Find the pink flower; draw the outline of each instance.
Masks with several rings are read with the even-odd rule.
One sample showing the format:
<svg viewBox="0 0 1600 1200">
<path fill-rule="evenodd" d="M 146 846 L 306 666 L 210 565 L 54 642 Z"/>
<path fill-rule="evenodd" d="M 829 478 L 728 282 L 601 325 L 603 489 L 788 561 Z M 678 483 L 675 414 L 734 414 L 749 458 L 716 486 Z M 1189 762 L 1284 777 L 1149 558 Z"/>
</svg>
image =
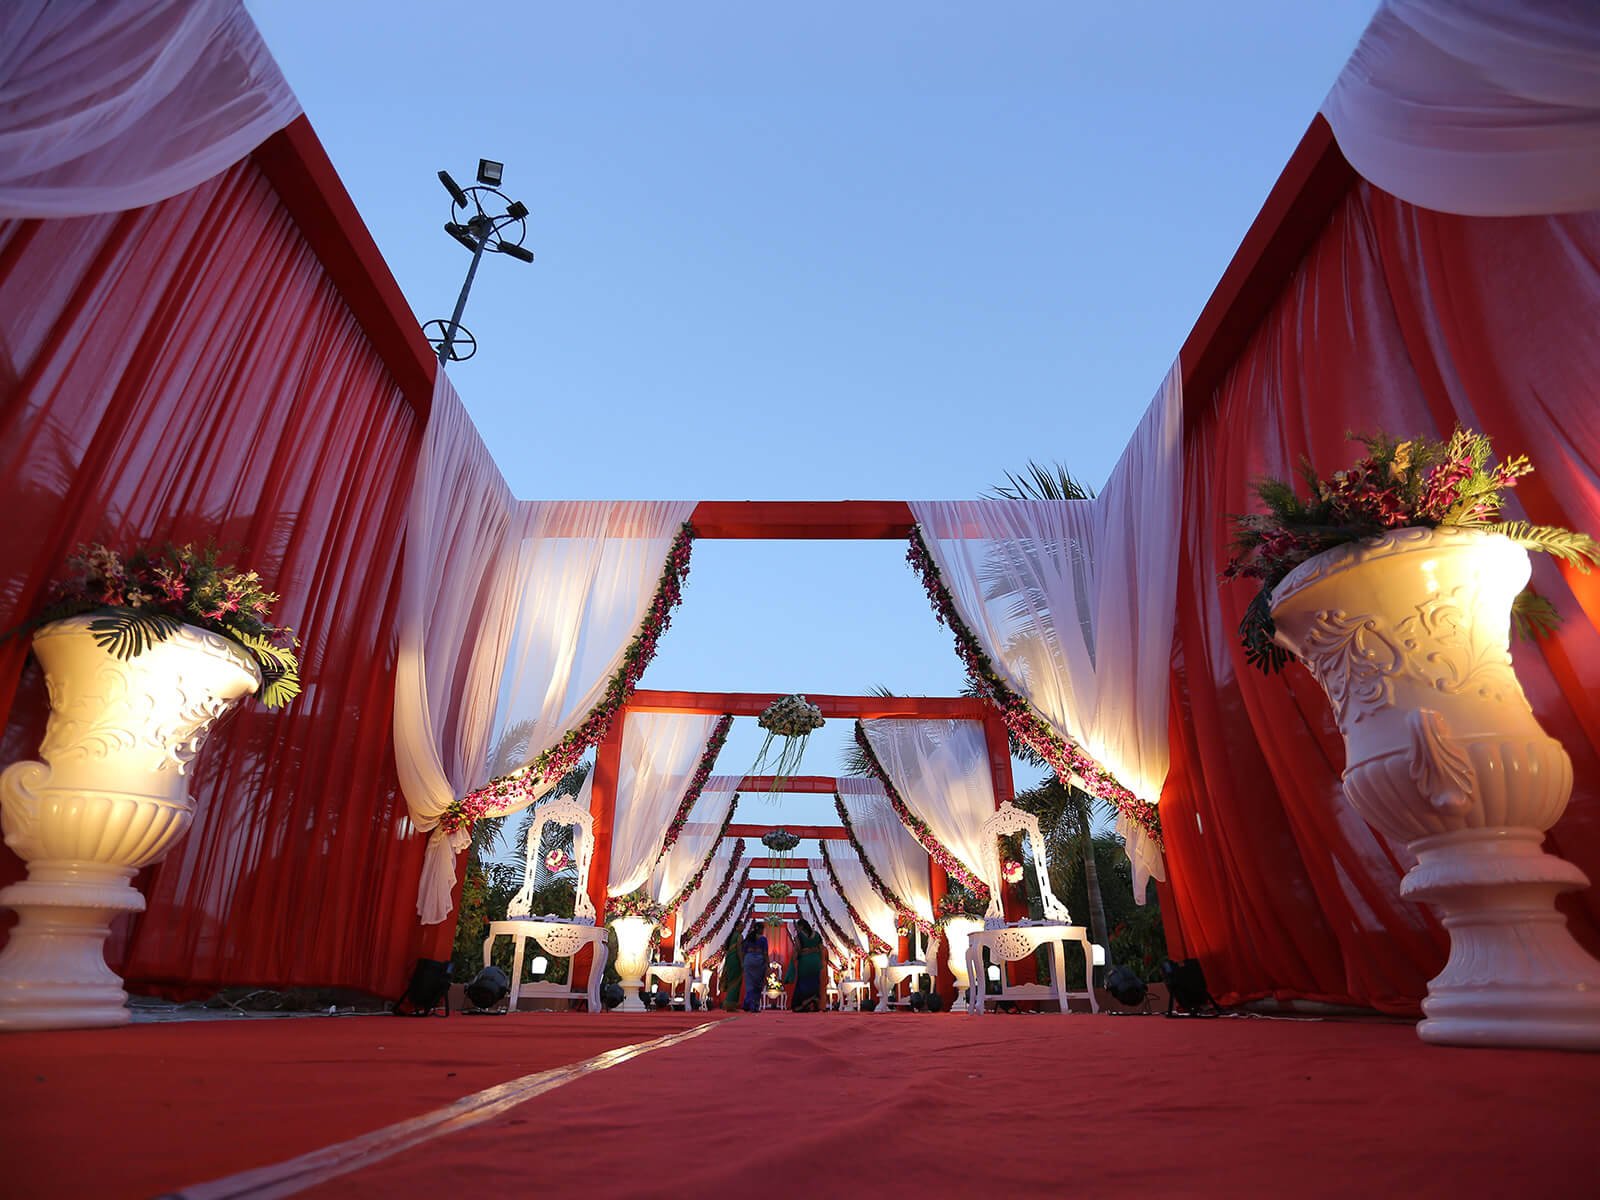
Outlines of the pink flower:
<svg viewBox="0 0 1600 1200">
<path fill-rule="evenodd" d="M 1008 860 L 1004 866 L 1002 874 L 1003 879 L 1006 883 L 1013 884 L 1021 882 L 1024 872 L 1022 863 L 1014 860 Z"/>
</svg>

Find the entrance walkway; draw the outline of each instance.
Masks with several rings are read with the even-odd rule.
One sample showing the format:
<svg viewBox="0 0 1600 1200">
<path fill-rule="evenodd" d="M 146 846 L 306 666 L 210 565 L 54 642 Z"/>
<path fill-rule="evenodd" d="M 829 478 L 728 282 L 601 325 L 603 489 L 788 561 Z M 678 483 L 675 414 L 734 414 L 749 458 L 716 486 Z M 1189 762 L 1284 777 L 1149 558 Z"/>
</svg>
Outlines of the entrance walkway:
<svg viewBox="0 0 1600 1200">
<path fill-rule="evenodd" d="M 292 1192 L 197 1189 L 194 1194 L 342 1198 L 456 1194 L 477 1184 L 511 1195 L 560 1185 L 590 1196 L 676 1197 L 758 1189 L 770 1196 L 864 1195 L 1053 1194 L 1522 1196 L 1569 1193 L 1600 1166 L 1592 1119 L 1600 1092 L 1600 1056 L 1426 1048 L 1406 1024 L 1248 1019 L 1173 1022 L 1158 1018 L 770 1013 L 728 1020 L 684 1041 L 665 1037 L 697 1028 L 705 1018 L 677 1015 L 554 1015 L 416 1021 L 379 1017 L 16 1036 L 0 1039 L 0 1091 L 8 1097 L 2 1189 L 8 1196 L 152 1196 L 295 1157 L 440 1108 L 498 1084 L 633 1043 L 664 1041 L 608 1068 L 565 1073 L 555 1089 L 309 1189 Z"/>
</svg>

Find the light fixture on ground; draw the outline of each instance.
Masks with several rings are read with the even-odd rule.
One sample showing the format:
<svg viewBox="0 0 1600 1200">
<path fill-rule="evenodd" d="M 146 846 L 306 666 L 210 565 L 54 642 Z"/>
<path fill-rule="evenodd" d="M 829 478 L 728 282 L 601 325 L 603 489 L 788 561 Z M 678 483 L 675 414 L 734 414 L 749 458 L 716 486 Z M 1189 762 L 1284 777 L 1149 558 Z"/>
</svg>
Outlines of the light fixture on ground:
<svg viewBox="0 0 1600 1200">
<path fill-rule="evenodd" d="M 474 255 L 450 320 L 430 320 L 423 328 L 441 363 L 466 360 L 476 354 L 476 339 L 460 322 L 481 259 L 485 252 L 503 254 L 525 263 L 534 262 L 534 254 L 523 246 L 528 208 L 520 201 L 512 201 L 498 190 L 503 178 L 503 163 L 480 158 L 476 185 L 464 189 L 445 171 L 438 171 L 438 178 L 450 196 L 452 205 L 451 220 L 444 224 L 445 232 Z"/>
</svg>

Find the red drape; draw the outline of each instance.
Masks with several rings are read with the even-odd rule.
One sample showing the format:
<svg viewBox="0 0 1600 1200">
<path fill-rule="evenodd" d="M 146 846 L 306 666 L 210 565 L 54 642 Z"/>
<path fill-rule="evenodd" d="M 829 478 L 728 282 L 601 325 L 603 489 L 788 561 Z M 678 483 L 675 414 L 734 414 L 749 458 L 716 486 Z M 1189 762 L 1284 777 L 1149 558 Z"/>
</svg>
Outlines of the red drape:
<svg viewBox="0 0 1600 1200">
<path fill-rule="evenodd" d="M 0 590 L 0 628 L 11 628 L 35 610 L 76 542 L 99 539 L 115 546 L 214 538 L 283 595 L 280 613 L 302 636 L 306 694 L 277 714 L 249 700 L 212 734 L 192 781 L 197 820 L 166 860 L 140 878 L 149 911 L 116 932 L 109 953 L 134 986 L 199 991 L 217 983 L 334 984 L 393 992 L 406 975 L 423 838 L 413 837 L 394 775 L 391 732 L 394 613 L 405 506 L 421 425 L 269 184 L 249 161 L 190 193 L 142 210 L 96 218 L 0 223 Z M 0 763 L 36 754 L 46 709 L 41 679 L 20 638 L 0 643 L 0 702 L 8 712 Z M 21 877 L 22 865 L 0 849 L 0 883 Z"/>
<path fill-rule="evenodd" d="M 1171 735 L 1174 761 L 1162 802 L 1171 885 L 1162 892 L 1174 945 L 1201 958 L 1214 992 L 1226 1002 L 1262 997 L 1306 998 L 1415 1013 L 1427 980 L 1442 967 L 1446 936 L 1424 909 L 1398 898 L 1406 853 L 1371 830 L 1341 799 L 1343 749 L 1327 704 L 1310 676 L 1296 664 L 1279 678 L 1263 677 L 1244 663 L 1235 632 L 1250 585 L 1217 583 L 1231 537 L 1227 514 L 1254 510 L 1248 483 L 1266 473 L 1288 478 L 1304 454 L 1325 474 L 1361 453 L 1346 430 L 1447 435 L 1456 422 L 1488 432 L 1501 454 L 1528 453 L 1538 470 L 1513 496 L 1528 519 L 1600 533 L 1600 214 L 1510 219 L 1464 218 L 1421 210 L 1361 183 L 1349 194 L 1212 398 L 1190 397 Z M 1600 574 L 1583 576 L 1535 554 L 1534 584 L 1567 618 L 1554 640 L 1514 647 L 1517 670 L 1540 720 L 1573 757 L 1576 781 L 1571 805 L 1546 844 L 1600 880 Z M 1600 899 L 1593 888 L 1563 902 L 1575 935 L 1600 952 Z"/>
</svg>

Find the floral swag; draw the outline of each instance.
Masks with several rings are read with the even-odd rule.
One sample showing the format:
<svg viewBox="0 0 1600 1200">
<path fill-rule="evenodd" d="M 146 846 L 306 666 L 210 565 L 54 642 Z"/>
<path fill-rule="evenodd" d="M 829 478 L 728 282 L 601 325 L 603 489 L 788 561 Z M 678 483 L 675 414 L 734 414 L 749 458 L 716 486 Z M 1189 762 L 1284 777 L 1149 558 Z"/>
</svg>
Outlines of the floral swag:
<svg viewBox="0 0 1600 1200">
<path fill-rule="evenodd" d="M 831 933 L 838 944 L 837 948 L 847 951 L 857 946 L 856 939 L 849 936 L 841 929 L 813 890 L 810 894 L 811 907 L 816 917 Z"/>
<path fill-rule="evenodd" d="M 830 858 L 826 842 L 822 842 L 821 847 L 822 859 L 833 887 L 847 911 L 851 919 L 868 940 L 870 953 L 892 955 L 893 949 L 872 931 L 851 903 L 842 886 Z"/>
<path fill-rule="evenodd" d="M 696 921 L 679 937 L 680 944 L 687 950 L 698 946 L 703 940 L 701 935 L 707 931 L 707 927 L 730 888 L 744 853 L 745 841 L 741 837 L 735 844 L 729 865 L 719 886 Z M 743 877 L 748 880 L 749 870 L 746 866 Z M 702 866 L 702 874 L 706 868 Z"/>
<path fill-rule="evenodd" d="M 687 823 L 690 812 L 701 795 L 731 728 L 733 720 L 732 715 L 724 715 L 719 720 L 708 739 L 697 769 L 671 822 L 655 862 L 659 863 L 676 843 Z M 738 805 L 736 794 L 733 806 Z M 725 819 L 724 830 L 728 823 Z"/>
<path fill-rule="evenodd" d="M 688 897 L 698 889 L 712 864 L 716 851 L 732 822 L 739 798 L 736 794 L 719 831 L 695 873 L 671 899 L 665 906 L 666 913 L 670 915 L 676 911 Z M 736 845 L 729 871 L 731 875 L 733 864 L 737 863 L 742 852 L 743 840 L 741 839 Z M 722 894 L 719 890 L 717 899 Z"/>
<path fill-rule="evenodd" d="M 902 823 L 950 878 L 954 879 L 987 902 L 990 894 L 989 886 L 946 848 L 938 839 L 928 824 L 911 812 L 879 761 L 859 720 L 855 729 L 855 737 L 871 773 L 883 787 L 890 804 Z M 842 816 L 846 810 L 836 793 L 836 805 Z M 849 830 L 848 819 L 844 822 Z"/>
<path fill-rule="evenodd" d="M 931 931 L 933 924 L 918 917 L 897 893 L 893 891 L 879 875 L 858 838 L 850 821 L 847 808 L 839 795 L 835 793 L 835 805 L 844 827 L 849 842 L 855 851 L 874 890 L 884 902 L 895 910 L 898 929 L 903 932 L 914 926 L 925 934 Z"/>
<path fill-rule="evenodd" d="M 639 628 L 624 652 L 621 664 L 611 678 L 601 701 L 557 744 L 520 769 L 493 780 L 450 805 L 439 819 L 438 826 L 448 834 L 471 828 L 477 819 L 526 806 L 539 798 L 605 736 L 656 653 L 660 638 L 670 625 L 672 613 L 681 601 L 683 583 L 688 577 L 694 530 L 686 521 L 673 540 L 657 588 Z"/>
<path fill-rule="evenodd" d="M 1056 733 L 1025 698 L 1012 690 L 995 668 L 975 636 L 961 618 L 918 527 L 913 529 L 906 558 L 920 577 L 938 620 L 950 629 L 970 679 L 984 697 L 999 709 L 1008 732 L 1035 750 L 1065 784 L 1077 776 L 1087 791 L 1102 799 L 1144 831 L 1160 849 L 1163 843 L 1158 807 L 1141 800 L 1076 744 Z"/>
</svg>

